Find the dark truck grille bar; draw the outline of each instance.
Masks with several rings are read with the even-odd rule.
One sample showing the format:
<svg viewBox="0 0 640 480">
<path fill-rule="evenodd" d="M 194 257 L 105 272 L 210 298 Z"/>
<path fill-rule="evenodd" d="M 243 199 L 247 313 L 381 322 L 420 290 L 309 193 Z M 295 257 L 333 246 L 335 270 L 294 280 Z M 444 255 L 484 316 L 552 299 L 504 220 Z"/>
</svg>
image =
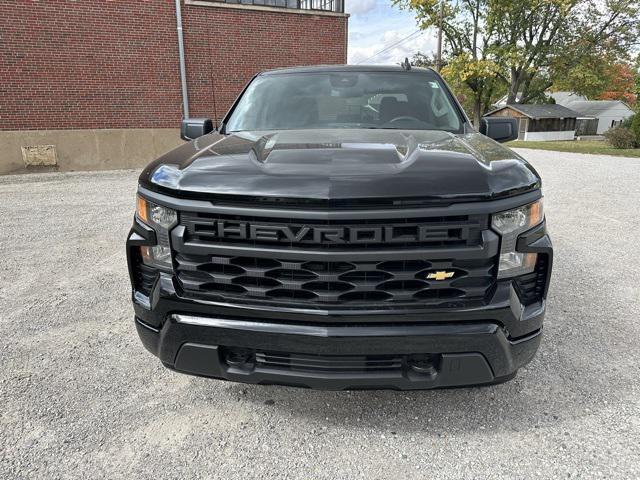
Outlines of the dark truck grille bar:
<svg viewBox="0 0 640 480">
<path fill-rule="evenodd" d="M 487 215 L 448 216 L 386 220 L 375 219 L 354 221 L 350 220 L 308 220 L 238 216 L 197 212 L 182 212 L 180 218 L 189 239 L 198 242 L 212 242 L 255 247 L 260 246 L 281 246 L 313 248 L 322 250 L 379 248 L 444 247 L 480 245 L 482 239 L 482 231 L 487 228 Z"/>
<path fill-rule="evenodd" d="M 360 373 L 394 371 L 400 371 L 403 366 L 403 356 L 383 355 L 357 356 L 338 356 L 316 355 L 273 352 L 255 352 L 255 360 L 257 365 L 268 368 L 297 371 L 303 371 L 325 373 Z"/>
<path fill-rule="evenodd" d="M 488 215 L 443 216 L 433 217 L 353 220 L 313 219 L 308 221 L 257 216 L 236 216 L 204 212 L 181 212 L 179 225 L 172 232 L 176 274 L 183 296 L 196 299 L 247 304 L 267 304 L 295 308 L 359 308 L 403 306 L 413 307 L 420 306 L 460 307 L 486 301 L 496 285 L 497 236 L 488 230 Z M 448 272 L 448 278 L 428 278 L 438 272 Z"/>
</svg>

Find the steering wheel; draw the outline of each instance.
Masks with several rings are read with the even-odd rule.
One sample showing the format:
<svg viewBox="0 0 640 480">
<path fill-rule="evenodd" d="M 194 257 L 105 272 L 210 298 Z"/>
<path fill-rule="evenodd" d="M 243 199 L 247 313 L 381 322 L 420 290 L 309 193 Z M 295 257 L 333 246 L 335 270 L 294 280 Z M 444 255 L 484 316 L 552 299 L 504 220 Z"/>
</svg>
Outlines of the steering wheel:
<svg viewBox="0 0 640 480">
<path fill-rule="evenodd" d="M 387 123 L 392 123 L 400 121 L 414 121 L 421 122 L 418 118 L 411 116 L 398 116 L 388 121 Z"/>
</svg>

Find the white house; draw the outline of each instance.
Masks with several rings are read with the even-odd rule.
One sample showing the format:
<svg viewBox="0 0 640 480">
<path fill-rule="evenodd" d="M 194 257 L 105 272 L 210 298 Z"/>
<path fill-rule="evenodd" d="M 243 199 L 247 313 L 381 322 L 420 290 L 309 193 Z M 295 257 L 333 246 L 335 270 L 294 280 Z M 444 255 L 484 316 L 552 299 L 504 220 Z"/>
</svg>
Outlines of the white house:
<svg viewBox="0 0 640 480">
<path fill-rule="evenodd" d="M 574 140 L 576 128 L 576 120 L 579 114 L 564 106 L 553 104 L 517 104 L 513 105 L 506 105 L 490 112 L 484 116 L 516 118 L 518 125 L 518 140 L 535 141 Z"/>
<path fill-rule="evenodd" d="M 594 133 L 600 135 L 615 126 L 620 124 L 625 119 L 633 115 L 634 111 L 625 103 L 619 100 L 578 100 L 569 102 L 565 106 L 580 114 L 579 119 L 584 118 L 594 118 L 598 119 L 597 128 Z"/>
</svg>

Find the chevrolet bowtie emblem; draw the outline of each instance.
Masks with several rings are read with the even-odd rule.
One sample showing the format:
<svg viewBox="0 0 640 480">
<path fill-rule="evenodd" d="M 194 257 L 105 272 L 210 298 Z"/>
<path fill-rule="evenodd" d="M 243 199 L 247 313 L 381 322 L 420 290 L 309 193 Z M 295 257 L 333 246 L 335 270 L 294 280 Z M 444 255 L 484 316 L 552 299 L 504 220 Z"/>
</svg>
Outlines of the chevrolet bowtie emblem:
<svg viewBox="0 0 640 480">
<path fill-rule="evenodd" d="M 437 281 L 440 281 L 451 278 L 454 276 L 455 272 L 438 271 L 427 274 L 427 279 L 433 279 Z"/>
</svg>

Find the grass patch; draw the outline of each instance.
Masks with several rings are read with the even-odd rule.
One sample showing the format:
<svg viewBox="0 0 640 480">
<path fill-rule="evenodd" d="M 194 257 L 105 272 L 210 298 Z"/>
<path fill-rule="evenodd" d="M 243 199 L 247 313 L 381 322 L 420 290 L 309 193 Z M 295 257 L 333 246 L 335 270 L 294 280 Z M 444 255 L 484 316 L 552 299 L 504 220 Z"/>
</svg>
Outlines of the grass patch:
<svg viewBox="0 0 640 480">
<path fill-rule="evenodd" d="M 608 155 L 630 157 L 640 157 L 640 148 L 630 149 L 616 149 L 612 147 L 605 142 L 601 141 L 513 141 L 506 144 L 510 148 L 524 148 L 545 150 L 552 151 Z"/>
</svg>

